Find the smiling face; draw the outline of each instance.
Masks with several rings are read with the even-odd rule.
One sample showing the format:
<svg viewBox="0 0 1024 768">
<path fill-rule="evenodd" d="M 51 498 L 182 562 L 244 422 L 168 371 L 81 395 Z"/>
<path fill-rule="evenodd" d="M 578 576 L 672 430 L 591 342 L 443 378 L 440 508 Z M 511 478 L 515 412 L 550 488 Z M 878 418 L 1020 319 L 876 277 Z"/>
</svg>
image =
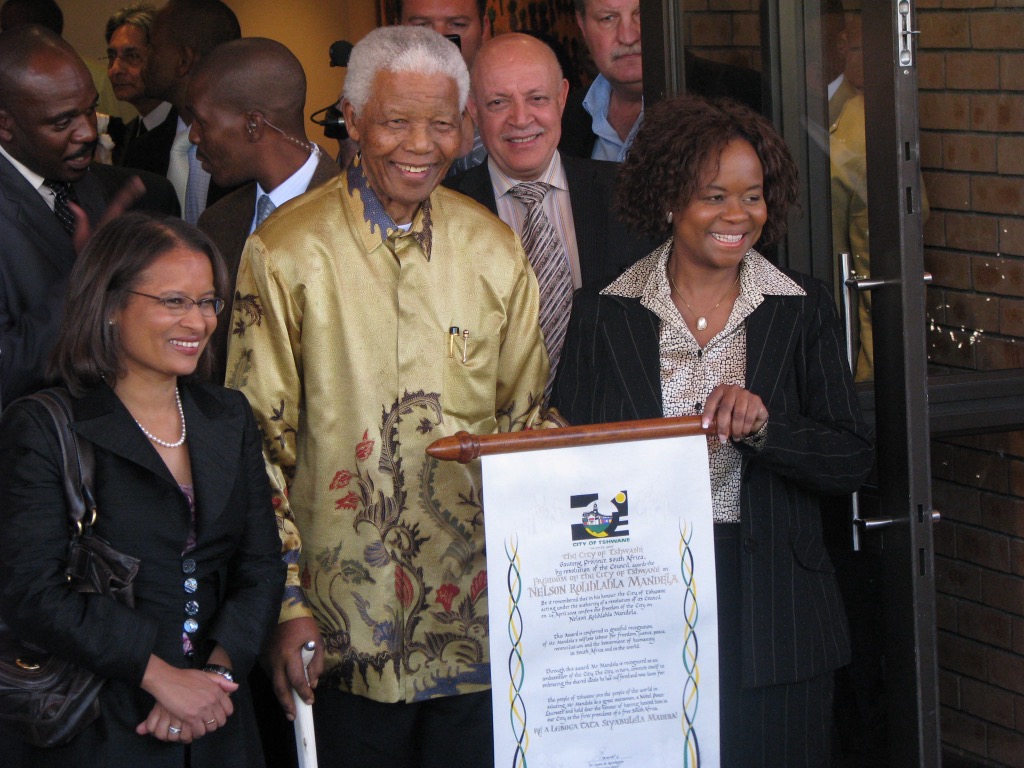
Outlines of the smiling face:
<svg viewBox="0 0 1024 768">
<path fill-rule="evenodd" d="M 126 305 L 116 312 L 113 319 L 118 328 L 121 348 L 121 365 L 125 372 L 122 381 L 138 376 L 151 381 L 162 381 L 192 374 L 217 322 L 216 316 L 205 317 L 196 306 L 184 314 L 175 314 L 150 297 L 130 294 Z M 213 271 L 209 257 L 201 252 L 178 246 L 157 257 L 143 273 L 138 283 L 132 290 L 161 297 L 184 296 L 196 299 L 215 296 Z"/>
<path fill-rule="evenodd" d="M 577 21 L 589 51 L 599 72 L 617 89 L 642 92 L 642 67 L 639 0 L 587 0 L 585 14 L 577 16 Z"/>
<path fill-rule="evenodd" d="M 490 22 L 486 16 L 481 20 L 476 0 L 404 0 L 400 22 L 402 25 L 430 27 L 440 34 L 445 35 L 457 34 L 460 38 L 460 48 L 467 66 L 471 66 L 483 41 L 489 38 L 491 33 Z"/>
<path fill-rule="evenodd" d="M 736 269 L 747 251 L 754 247 L 767 220 L 768 213 L 764 197 L 762 165 L 753 147 L 744 139 L 734 139 L 723 147 L 716 163 L 709 162 L 702 175 L 700 187 L 692 200 L 673 211 L 673 253 L 690 265 L 705 269 Z"/>
<path fill-rule="evenodd" d="M 0 142 L 11 155 L 30 169 L 48 179 L 74 182 L 86 174 L 97 142 L 96 117 L 97 92 L 87 69 L 82 61 L 62 52 L 48 50 L 39 54 L 25 68 L 8 99 L 7 109 L 0 108 Z"/>
<path fill-rule="evenodd" d="M 557 147 L 561 132 L 561 119 L 568 90 L 568 82 L 561 77 L 557 61 L 549 48 L 539 41 L 524 35 L 503 35 L 487 44 L 481 52 L 473 71 L 472 94 L 469 108 L 489 155 L 501 171 L 517 181 L 535 181 L 546 170 Z"/>
<path fill-rule="evenodd" d="M 133 24 L 123 24 L 114 31 L 107 48 L 108 66 L 108 77 L 118 100 L 134 103 L 145 98 L 142 71 L 149 50 L 144 31 Z"/>
<path fill-rule="evenodd" d="M 216 88 L 212 87 L 205 76 L 191 79 L 188 88 L 188 104 L 194 118 L 190 130 L 189 138 L 197 147 L 197 157 L 201 161 L 203 169 L 210 173 L 215 183 L 223 187 L 229 187 L 245 182 L 254 176 L 254 166 L 248 150 L 252 147 L 246 128 L 247 120 L 246 113 L 219 101 L 216 97 Z"/>
<path fill-rule="evenodd" d="M 417 73 L 380 71 L 375 76 L 370 98 L 359 115 L 349 101 L 344 102 L 343 109 L 351 138 L 360 144 L 363 171 L 369 184 L 394 222 L 400 224 L 410 223 L 418 208 L 444 177 L 451 163 L 458 156 L 461 140 L 461 116 L 458 109 L 458 90 L 455 82 L 450 78 Z"/>
</svg>

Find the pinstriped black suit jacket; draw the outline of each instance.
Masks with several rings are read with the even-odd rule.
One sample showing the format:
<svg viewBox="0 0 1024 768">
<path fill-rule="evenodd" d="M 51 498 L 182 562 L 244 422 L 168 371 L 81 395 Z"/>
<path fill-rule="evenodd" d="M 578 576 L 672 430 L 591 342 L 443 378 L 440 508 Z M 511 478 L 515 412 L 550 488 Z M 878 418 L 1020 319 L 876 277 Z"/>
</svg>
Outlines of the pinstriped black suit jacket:
<svg viewBox="0 0 1024 768">
<path fill-rule="evenodd" d="M 747 319 L 746 387 L 761 397 L 769 413 L 767 441 L 759 452 L 738 443 L 744 456 L 741 495 L 742 566 L 740 607 L 742 633 L 743 685 L 748 687 L 789 683 L 822 674 L 848 663 L 850 651 L 847 624 L 832 564 L 824 548 L 818 496 L 855 492 L 871 470 L 873 446 L 860 413 L 831 296 L 823 283 L 796 273 L 786 273 L 807 291 L 807 296 L 768 296 Z M 573 425 L 658 417 L 663 416 L 658 337 L 659 319 L 636 300 L 582 290 L 575 298 L 566 345 L 551 401 Z"/>
</svg>

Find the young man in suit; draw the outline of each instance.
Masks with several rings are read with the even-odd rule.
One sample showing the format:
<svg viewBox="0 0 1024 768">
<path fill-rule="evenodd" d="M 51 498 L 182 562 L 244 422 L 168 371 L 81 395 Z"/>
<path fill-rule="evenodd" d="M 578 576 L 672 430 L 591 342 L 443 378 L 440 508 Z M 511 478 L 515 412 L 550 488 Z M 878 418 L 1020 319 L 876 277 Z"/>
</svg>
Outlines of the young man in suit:
<svg viewBox="0 0 1024 768">
<path fill-rule="evenodd" d="M 559 339 L 568 323 L 572 291 L 583 286 L 603 287 L 658 244 L 634 234 L 612 215 L 616 165 L 566 156 L 557 151 L 568 85 L 551 48 L 533 36 L 512 33 L 496 37 L 482 45 L 472 71 L 469 111 L 478 125 L 488 154 L 488 162 L 444 183 L 486 205 L 521 236 L 541 285 L 541 316 L 553 374 L 557 366 Z M 532 234 L 528 234 L 529 206 L 518 199 L 518 184 L 543 181 L 543 206 L 545 217 L 556 234 L 561 257 L 558 269 L 541 267 Z M 568 291 L 557 289 L 558 281 L 571 284 Z M 544 290 L 550 280 L 553 288 Z"/>
<path fill-rule="evenodd" d="M 307 139 L 303 114 L 307 81 L 300 62 L 283 44 L 264 38 L 247 38 L 222 44 L 202 60 L 192 76 L 187 90 L 189 111 L 194 115 L 190 136 L 204 169 L 211 174 L 213 182 L 223 187 L 243 185 L 204 210 L 198 224 L 215 241 L 227 264 L 232 293 L 245 240 L 275 208 L 336 176 L 341 170 L 328 153 Z M 230 311 L 211 338 L 214 356 L 214 381 L 223 381 Z M 229 311 L 233 299 L 227 296 Z"/>
<path fill-rule="evenodd" d="M 230 191 L 211 181 L 209 174 L 202 169 L 189 143 L 188 134 L 193 118 L 187 107 L 186 96 L 189 79 L 197 64 L 218 45 L 241 37 L 241 30 L 235 13 L 219 0 L 170 0 L 157 14 L 151 29 L 150 52 L 142 73 L 147 96 L 171 102 L 178 116 L 173 130 L 152 131 L 136 141 L 126 154 L 124 165 L 166 175 L 177 191 L 184 218 L 194 225 L 204 209 Z"/>
<path fill-rule="evenodd" d="M 87 230 L 120 211 L 142 191 L 119 194 L 133 176 L 121 169 L 92 163 L 97 141 L 96 111 L 97 91 L 87 68 L 75 51 L 59 36 L 39 26 L 29 25 L 0 33 L 0 232 L 0 385 L 5 403 L 43 386 L 45 366 L 62 316 L 66 281 L 75 259 L 76 249 L 87 237 Z M 146 195 L 136 206 L 177 214 L 177 202 L 167 180 L 143 174 Z"/>
</svg>

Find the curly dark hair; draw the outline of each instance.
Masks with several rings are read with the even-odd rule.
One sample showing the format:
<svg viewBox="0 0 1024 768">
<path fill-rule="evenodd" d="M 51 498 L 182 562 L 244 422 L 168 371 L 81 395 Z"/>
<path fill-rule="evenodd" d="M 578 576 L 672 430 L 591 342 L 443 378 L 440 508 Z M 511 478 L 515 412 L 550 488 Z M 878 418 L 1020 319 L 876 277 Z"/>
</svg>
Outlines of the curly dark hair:
<svg viewBox="0 0 1024 768">
<path fill-rule="evenodd" d="M 757 245 L 775 244 L 785 234 L 788 214 L 798 199 L 798 170 L 784 141 L 767 119 L 740 103 L 725 98 L 708 100 L 689 93 L 667 99 L 645 109 L 642 124 L 621 167 L 617 189 L 616 209 L 636 231 L 655 237 L 667 237 L 671 230 L 665 212 L 686 204 L 697 195 L 703 174 L 710 164 L 717 164 L 722 149 L 733 139 L 741 138 L 750 143 L 761 161 L 764 178 L 764 195 L 768 216 Z"/>
</svg>

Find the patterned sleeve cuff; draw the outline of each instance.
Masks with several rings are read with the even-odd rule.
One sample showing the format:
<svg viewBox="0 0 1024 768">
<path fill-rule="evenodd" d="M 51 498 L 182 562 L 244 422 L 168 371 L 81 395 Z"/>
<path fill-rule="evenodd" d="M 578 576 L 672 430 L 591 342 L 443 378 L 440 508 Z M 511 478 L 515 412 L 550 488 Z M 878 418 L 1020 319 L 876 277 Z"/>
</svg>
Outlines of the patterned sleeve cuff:
<svg viewBox="0 0 1024 768">
<path fill-rule="evenodd" d="M 756 451 L 761 451 L 766 443 L 768 428 L 768 422 L 766 421 L 759 430 L 739 441 Z"/>
</svg>

